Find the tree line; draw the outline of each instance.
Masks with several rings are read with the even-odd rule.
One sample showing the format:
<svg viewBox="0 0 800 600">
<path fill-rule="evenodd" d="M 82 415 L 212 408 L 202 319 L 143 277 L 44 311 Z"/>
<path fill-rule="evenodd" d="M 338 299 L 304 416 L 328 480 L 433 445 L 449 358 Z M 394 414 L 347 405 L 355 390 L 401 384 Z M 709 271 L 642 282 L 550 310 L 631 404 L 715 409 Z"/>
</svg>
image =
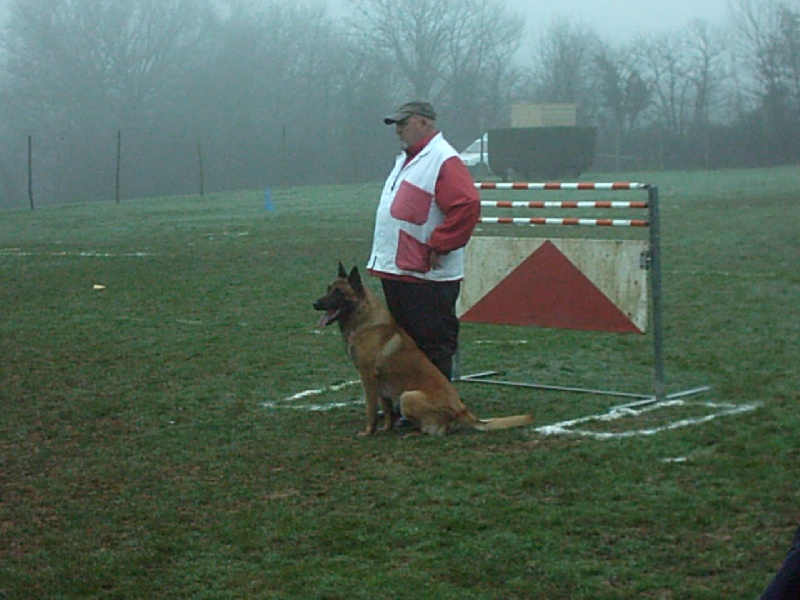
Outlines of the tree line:
<svg viewBox="0 0 800 600">
<path fill-rule="evenodd" d="M 121 186 L 124 197 L 197 193 L 200 164 L 206 191 L 250 189 L 293 184 L 361 182 L 382 178 L 398 146 L 380 119 L 403 100 L 426 97 L 438 107 L 440 128 L 460 148 L 490 128 L 507 126 L 512 103 L 576 103 L 580 124 L 598 127 L 596 167 L 608 169 L 720 168 L 795 163 L 800 157 L 800 5 L 797 0 L 730 0 L 726 19 L 718 26 L 696 21 L 684 29 L 619 42 L 601 39 L 581 18 L 556 20 L 532 30 L 500 0 L 347 0 L 347 17 L 333 18 L 320 8 L 266 0 L 13 0 L 0 47 L 0 206 L 20 206 L 28 196 L 27 140 L 37 194 L 44 203 L 77 202 L 113 198 L 117 141 L 121 140 Z"/>
</svg>

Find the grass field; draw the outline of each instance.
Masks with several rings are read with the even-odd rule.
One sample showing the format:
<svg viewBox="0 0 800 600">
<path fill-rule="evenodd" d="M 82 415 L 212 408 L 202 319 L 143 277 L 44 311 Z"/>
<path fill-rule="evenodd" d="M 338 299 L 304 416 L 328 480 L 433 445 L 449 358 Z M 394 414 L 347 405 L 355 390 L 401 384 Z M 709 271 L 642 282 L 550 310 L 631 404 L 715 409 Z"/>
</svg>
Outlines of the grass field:
<svg viewBox="0 0 800 600">
<path fill-rule="evenodd" d="M 800 518 L 798 416 L 800 369 L 800 176 L 797 167 L 771 170 L 597 175 L 597 180 L 630 178 L 658 184 L 662 202 L 667 384 L 670 391 L 710 385 L 712 391 L 612 421 L 592 420 L 550 434 L 546 426 L 606 413 L 620 398 L 457 383 L 467 403 L 480 417 L 534 411 L 535 427 L 490 433 L 460 432 L 445 438 L 405 438 L 395 432 L 357 440 L 364 412 L 336 327 L 318 332 L 311 304 L 335 273 L 337 260 L 362 266 L 369 252 L 377 185 L 275 189 L 275 212 L 265 211 L 260 192 L 0 212 L 0 599 L 47 598 L 412 598 L 461 599 L 564 598 L 757 598 L 781 562 Z M 464 324 L 461 359 L 467 371 L 502 367 L 510 377 L 648 393 L 652 379 L 650 337 Z"/>
</svg>

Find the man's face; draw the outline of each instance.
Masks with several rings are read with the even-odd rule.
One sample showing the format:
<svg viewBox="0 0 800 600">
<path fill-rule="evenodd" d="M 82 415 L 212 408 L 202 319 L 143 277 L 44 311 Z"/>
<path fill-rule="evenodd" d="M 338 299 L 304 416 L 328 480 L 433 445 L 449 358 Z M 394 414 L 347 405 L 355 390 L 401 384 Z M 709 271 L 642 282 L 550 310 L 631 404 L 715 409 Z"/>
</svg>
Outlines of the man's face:
<svg viewBox="0 0 800 600">
<path fill-rule="evenodd" d="M 414 145 L 425 138 L 428 134 L 428 129 L 429 121 L 423 117 L 416 115 L 410 115 L 404 119 L 395 123 L 396 132 L 404 149 Z"/>
</svg>

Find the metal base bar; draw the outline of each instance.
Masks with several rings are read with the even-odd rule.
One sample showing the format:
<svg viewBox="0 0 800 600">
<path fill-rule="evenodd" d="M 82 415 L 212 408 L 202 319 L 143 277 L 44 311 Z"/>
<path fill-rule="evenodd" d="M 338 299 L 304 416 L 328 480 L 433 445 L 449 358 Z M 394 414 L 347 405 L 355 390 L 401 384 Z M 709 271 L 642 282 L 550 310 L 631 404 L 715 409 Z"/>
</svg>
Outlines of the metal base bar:
<svg viewBox="0 0 800 600">
<path fill-rule="evenodd" d="M 456 381 L 463 381 L 469 383 L 478 383 L 534 389 L 569 392 L 632 398 L 638 399 L 638 401 L 614 407 L 616 409 L 631 408 L 657 402 L 662 399 L 675 399 L 711 390 L 710 386 L 705 386 L 673 393 L 660 398 L 652 394 L 639 394 L 626 392 L 567 386 L 561 386 L 512 381 L 507 381 L 496 379 L 487 379 L 491 376 L 500 375 L 500 371 L 485 371 L 459 377 Z"/>
<path fill-rule="evenodd" d="M 681 391 L 668 394 L 662 400 L 672 400 L 679 399 L 684 397 L 709 391 L 712 388 L 709 386 L 702 386 L 700 387 Z M 640 401 L 616 406 L 611 409 L 613 410 L 622 410 L 646 405 L 656 403 L 662 399 L 655 396 L 649 396 L 648 398 Z"/>
</svg>

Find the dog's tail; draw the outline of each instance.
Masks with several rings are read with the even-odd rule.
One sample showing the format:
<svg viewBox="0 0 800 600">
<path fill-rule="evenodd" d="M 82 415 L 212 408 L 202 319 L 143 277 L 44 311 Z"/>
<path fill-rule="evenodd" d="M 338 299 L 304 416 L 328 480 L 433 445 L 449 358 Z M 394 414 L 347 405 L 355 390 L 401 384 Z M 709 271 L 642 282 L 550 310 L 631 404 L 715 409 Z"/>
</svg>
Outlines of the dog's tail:
<svg viewBox="0 0 800 600">
<path fill-rule="evenodd" d="M 462 424 L 479 431 L 487 431 L 505 429 L 530 425 L 534 422 L 532 415 L 528 414 L 486 419 L 479 419 L 469 411 L 466 411 L 456 419 Z"/>
</svg>

